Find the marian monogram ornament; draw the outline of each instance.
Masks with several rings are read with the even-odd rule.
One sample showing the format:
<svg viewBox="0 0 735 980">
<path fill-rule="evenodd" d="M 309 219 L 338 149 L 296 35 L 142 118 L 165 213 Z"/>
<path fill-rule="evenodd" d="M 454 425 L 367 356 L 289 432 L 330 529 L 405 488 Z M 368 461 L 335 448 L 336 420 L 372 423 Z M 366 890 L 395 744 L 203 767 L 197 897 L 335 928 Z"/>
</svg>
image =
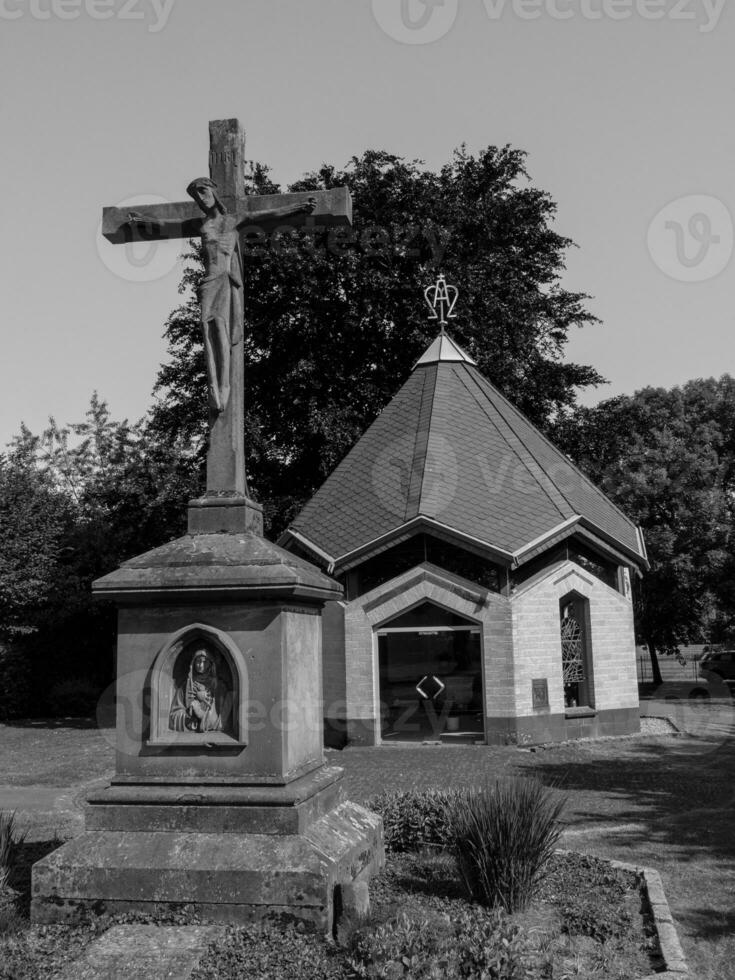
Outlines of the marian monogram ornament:
<svg viewBox="0 0 735 980">
<path fill-rule="evenodd" d="M 458 290 L 456 286 L 447 284 L 444 275 L 440 274 L 436 283 L 425 290 L 424 295 L 431 312 L 429 319 L 438 320 L 443 332 L 448 320 L 456 318 L 455 308 L 458 297 Z"/>
</svg>

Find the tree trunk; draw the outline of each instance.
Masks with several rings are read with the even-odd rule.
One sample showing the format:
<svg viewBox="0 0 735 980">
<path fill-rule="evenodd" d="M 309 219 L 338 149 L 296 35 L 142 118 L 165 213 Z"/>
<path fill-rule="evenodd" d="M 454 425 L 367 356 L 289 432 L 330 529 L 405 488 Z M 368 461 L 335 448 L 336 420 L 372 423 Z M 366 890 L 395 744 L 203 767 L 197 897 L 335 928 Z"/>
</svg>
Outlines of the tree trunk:
<svg viewBox="0 0 735 980">
<path fill-rule="evenodd" d="M 655 644 L 649 640 L 646 644 L 648 649 L 651 662 L 653 682 L 656 686 L 662 685 L 663 681 L 657 654 Z"/>
</svg>

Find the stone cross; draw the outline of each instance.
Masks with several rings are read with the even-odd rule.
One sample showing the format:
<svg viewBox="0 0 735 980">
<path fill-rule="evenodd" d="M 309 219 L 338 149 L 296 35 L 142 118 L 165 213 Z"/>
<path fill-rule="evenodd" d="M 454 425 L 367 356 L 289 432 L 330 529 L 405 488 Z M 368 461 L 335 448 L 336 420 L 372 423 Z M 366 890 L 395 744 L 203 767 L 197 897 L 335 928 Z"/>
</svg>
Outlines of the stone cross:
<svg viewBox="0 0 735 980">
<path fill-rule="evenodd" d="M 245 134 L 238 119 L 210 121 L 209 178 L 197 178 L 186 188 L 193 202 L 141 206 L 137 212 L 114 208 L 103 208 L 102 233 L 111 243 L 197 237 L 202 238 L 205 273 L 201 289 L 202 325 L 207 364 L 210 410 L 206 497 L 196 503 L 217 506 L 228 499 L 249 503 L 244 458 L 243 284 L 241 238 L 254 231 L 272 231 L 281 227 L 351 225 L 351 197 L 347 188 L 274 195 L 245 195 Z"/>
</svg>

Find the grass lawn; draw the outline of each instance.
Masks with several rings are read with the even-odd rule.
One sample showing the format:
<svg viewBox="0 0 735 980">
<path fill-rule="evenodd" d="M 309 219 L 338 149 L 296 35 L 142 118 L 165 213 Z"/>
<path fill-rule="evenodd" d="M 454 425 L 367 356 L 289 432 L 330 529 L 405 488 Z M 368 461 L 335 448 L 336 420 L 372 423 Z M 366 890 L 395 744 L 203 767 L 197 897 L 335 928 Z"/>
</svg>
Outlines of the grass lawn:
<svg viewBox="0 0 735 980">
<path fill-rule="evenodd" d="M 558 782 L 570 792 L 569 829 L 564 844 L 578 850 L 659 869 L 692 975 L 699 980 L 733 980 L 735 970 L 735 745 L 713 743 L 709 753 L 701 741 L 663 739 L 629 743 L 615 752 L 602 746 L 536 754 L 525 767 L 546 783 Z"/>
<path fill-rule="evenodd" d="M 77 785 L 115 770 L 114 729 L 98 729 L 94 721 L 81 719 L 33 720 L 0 725 L 0 785 L 64 787 Z"/>
<path fill-rule="evenodd" d="M 348 795 L 359 801 L 383 790 L 425 786 L 447 787 L 476 782 L 501 772 L 529 772 L 547 784 L 563 787 L 569 796 L 563 846 L 659 869 L 692 973 L 695 980 L 735 980 L 735 740 L 731 733 L 732 706 L 707 705 L 699 709 L 699 722 L 689 725 L 695 737 L 614 740 L 573 744 L 533 752 L 479 747 L 350 749 L 342 753 L 329 753 L 329 762 L 345 766 Z M 106 774 L 115 763 L 109 733 L 82 727 L 0 725 L 0 784 L 61 786 L 74 784 Z"/>
</svg>

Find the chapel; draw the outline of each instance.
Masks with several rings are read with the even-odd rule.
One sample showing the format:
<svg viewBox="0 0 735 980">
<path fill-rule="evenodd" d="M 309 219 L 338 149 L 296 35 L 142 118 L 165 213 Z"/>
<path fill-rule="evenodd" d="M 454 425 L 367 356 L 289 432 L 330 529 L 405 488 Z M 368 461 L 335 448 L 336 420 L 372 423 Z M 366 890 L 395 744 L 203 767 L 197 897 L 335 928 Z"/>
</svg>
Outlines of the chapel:
<svg viewBox="0 0 735 980">
<path fill-rule="evenodd" d="M 375 745 L 409 741 L 524 745 L 589 736 L 626 734 L 640 731 L 631 582 L 648 568 L 642 531 L 477 370 L 476 362 L 446 333 L 444 319 L 440 333 L 420 358 L 402 387 L 283 534 L 278 544 L 316 564 L 343 585 L 344 598 L 327 603 L 323 617 L 323 689 L 326 742 L 331 745 Z"/>
</svg>

